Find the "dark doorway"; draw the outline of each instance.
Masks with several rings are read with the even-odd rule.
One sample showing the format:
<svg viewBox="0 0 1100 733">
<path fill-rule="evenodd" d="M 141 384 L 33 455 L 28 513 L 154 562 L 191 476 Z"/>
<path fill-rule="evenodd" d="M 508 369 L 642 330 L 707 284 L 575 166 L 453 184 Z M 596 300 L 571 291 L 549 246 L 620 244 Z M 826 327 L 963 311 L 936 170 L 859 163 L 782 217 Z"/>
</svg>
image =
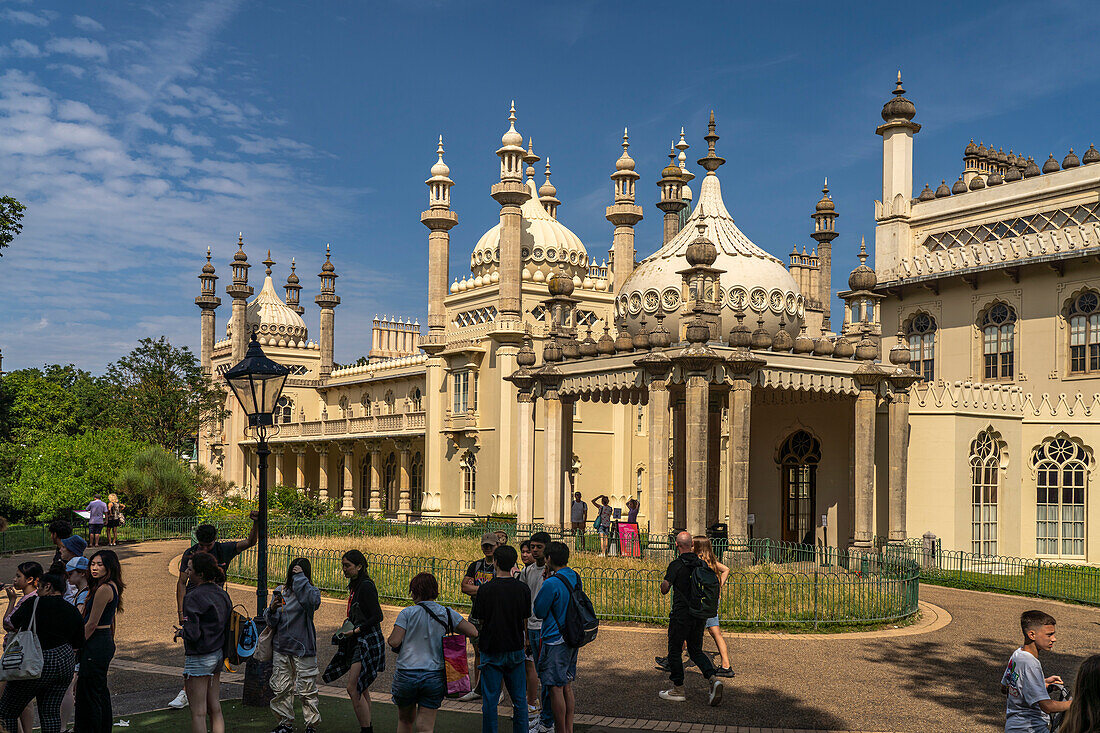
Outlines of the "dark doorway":
<svg viewBox="0 0 1100 733">
<path fill-rule="evenodd" d="M 820 445 L 817 439 L 804 430 L 799 430 L 789 436 L 781 446 L 778 457 L 781 473 L 782 507 L 782 541 L 804 544 L 814 544 L 816 504 L 816 473 L 820 458 Z"/>
</svg>

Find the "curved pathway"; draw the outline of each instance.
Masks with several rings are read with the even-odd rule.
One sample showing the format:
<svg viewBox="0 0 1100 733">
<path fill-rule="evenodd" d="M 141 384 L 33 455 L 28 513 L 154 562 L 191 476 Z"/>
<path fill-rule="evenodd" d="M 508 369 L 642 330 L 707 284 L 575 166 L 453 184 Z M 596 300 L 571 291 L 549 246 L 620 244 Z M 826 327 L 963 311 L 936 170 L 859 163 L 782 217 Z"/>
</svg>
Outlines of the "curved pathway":
<svg viewBox="0 0 1100 733">
<path fill-rule="evenodd" d="M 737 677 L 727 683 L 722 707 L 707 708 L 702 679 L 697 673 L 687 675 L 688 703 L 675 704 L 659 700 L 655 694 L 668 680 L 653 667 L 653 656 L 664 654 L 664 635 L 655 631 L 621 627 L 603 628 L 596 642 L 581 651 L 576 696 L 579 721 L 612 729 L 708 731 L 807 730 L 828 731 L 1003 731 L 1004 698 L 999 691 L 999 675 L 1018 639 L 1018 614 L 1030 608 L 1043 608 L 1059 620 L 1059 642 L 1054 653 L 1044 659 L 1045 672 L 1071 679 L 1082 659 L 1097 651 L 1100 628 L 1100 610 L 1026 598 L 923 586 L 920 599 L 948 612 L 950 619 L 929 608 L 936 619 L 900 632 L 842 635 L 740 634 L 727 637 Z M 171 641 L 175 616 L 173 562 L 188 545 L 182 541 L 161 541 L 119 547 L 126 579 L 125 611 L 119 618 L 117 663 L 112 669 L 110 683 L 118 715 L 165 706 L 181 687 L 182 648 Z M 326 602 L 316 617 L 320 638 L 328 637 L 343 621 L 344 603 Z M 235 602 L 254 608 L 255 592 L 239 585 L 229 588 Z M 7 579 L 26 555 L 0 559 L 0 578 Z M 372 688 L 384 698 L 390 682 L 389 671 Z M 333 648 L 321 643 L 321 665 L 326 664 Z M 386 634 L 396 614 L 396 608 L 386 608 Z M 29 556 L 47 562 L 51 553 Z M 240 696 L 239 689 L 230 685 L 227 694 Z M 691 726 L 653 721 L 677 721 Z"/>
</svg>

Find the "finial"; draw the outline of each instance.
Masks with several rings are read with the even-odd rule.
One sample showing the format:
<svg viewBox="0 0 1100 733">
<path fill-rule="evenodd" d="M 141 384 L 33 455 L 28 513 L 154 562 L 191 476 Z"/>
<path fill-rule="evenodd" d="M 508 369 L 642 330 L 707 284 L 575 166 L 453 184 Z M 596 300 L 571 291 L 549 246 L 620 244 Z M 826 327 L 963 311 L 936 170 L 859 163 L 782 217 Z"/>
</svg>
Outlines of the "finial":
<svg viewBox="0 0 1100 733">
<path fill-rule="evenodd" d="M 893 93 L 900 96 L 906 92 L 902 87 L 902 78 L 900 68 L 897 73 L 897 78 L 896 87 Z"/>
<path fill-rule="evenodd" d="M 276 264 L 272 259 L 270 249 L 268 249 L 267 254 L 267 258 L 261 263 L 265 265 L 265 275 L 270 276 L 272 271 L 272 267 Z"/>
<path fill-rule="evenodd" d="M 715 147 L 719 137 L 716 132 L 716 124 L 713 109 L 710 114 L 708 125 L 708 131 L 704 138 L 707 142 L 708 146 L 708 154 L 697 163 L 708 171 L 708 175 L 713 175 L 720 166 L 725 163 L 725 160 L 716 154 Z"/>
<path fill-rule="evenodd" d="M 546 179 L 549 180 L 551 176 L 550 156 L 548 155 L 546 159 L 545 167 L 544 171 Z"/>
<path fill-rule="evenodd" d="M 212 247 L 208 246 L 206 256 L 208 264 L 211 260 L 211 248 Z"/>
<path fill-rule="evenodd" d="M 858 256 L 860 260 L 860 264 L 864 265 L 868 256 L 867 254 L 865 242 L 865 237 L 861 236 L 860 252 Z"/>
<path fill-rule="evenodd" d="M 326 260 L 329 260 L 330 256 L 331 250 L 330 244 L 326 244 Z"/>
<path fill-rule="evenodd" d="M 822 192 L 827 195 L 829 190 L 828 185 L 828 180 L 826 175 L 824 178 L 824 183 L 823 187 Z"/>
<path fill-rule="evenodd" d="M 628 129 L 627 127 L 624 127 L 623 139 L 622 146 L 624 150 L 624 154 L 626 152 L 629 146 Z"/>
<path fill-rule="evenodd" d="M 438 142 L 437 153 L 441 161 L 444 151 L 442 135 L 441 133 L 438 138 Z"/>
<path fill-rule="evenodd" d="M 243 249 L 243 232 L 239 232 L 239 236 L 238 243 L 239 248 Z"/>
</svg>

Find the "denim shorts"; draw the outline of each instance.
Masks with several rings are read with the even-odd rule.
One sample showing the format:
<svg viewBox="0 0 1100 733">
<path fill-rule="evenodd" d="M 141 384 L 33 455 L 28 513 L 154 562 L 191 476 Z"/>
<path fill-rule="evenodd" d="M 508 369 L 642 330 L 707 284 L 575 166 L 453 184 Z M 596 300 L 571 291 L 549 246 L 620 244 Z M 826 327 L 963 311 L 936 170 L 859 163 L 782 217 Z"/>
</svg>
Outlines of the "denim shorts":
<svg viewBox="0 0 1100 733">
<path fill-rule="evenodd" d="M 207 654 L 191 655 L 187 655 L 185 658 L 184 677 L 192 677 L 211 676 L 218 671 L 223 659 L 223 652 L 219 650 Z"/>
<path fill-rule="evenodd" d="M 537 667 L 538 677 L 543 685 L 553 687 L 560 687 L 571 683 L 576 677 L 576 669 L 578 654 L 578 650 L 570 647 L 563 643 L 554 644 L 544 643 L 541 648 Z"/>
<path fill-rule="evenodd" d="M 719 618 L 716 614 L 716 616 L 706 620 L 705 625 L 705 630 L 713 627 L 720 627 Z"/>
<path fill-rule="evenodd" d="M 399 707 L 405 707 L 416 705 L 429 709 L 438 709 L 446 693 L 446 684 L 444 680 L 444 670 L 409 670 L 397 669 L 394 673 L 391 690 L 393 703 Z"/>
</svg>

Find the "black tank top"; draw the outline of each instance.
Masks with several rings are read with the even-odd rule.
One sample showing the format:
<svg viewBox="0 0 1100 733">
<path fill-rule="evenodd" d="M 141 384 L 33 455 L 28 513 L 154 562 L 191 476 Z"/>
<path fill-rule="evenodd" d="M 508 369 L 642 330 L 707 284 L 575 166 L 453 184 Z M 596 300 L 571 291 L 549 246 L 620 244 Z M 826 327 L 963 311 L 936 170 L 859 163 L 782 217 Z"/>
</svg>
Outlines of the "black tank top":
<svg viewBox="0 0 1100 733">
<path fill-rule="evenodd" d="M 104 607 L 99 620 L 95 626 L 107 626 L 112 624 L 118 607 L 118 594 L 112 582 L 106 585 L 112 592 L 112 597 Z M 94 597 L 89 597 L 85 607 L 85 620 L 88 620 L 92 611 Z"/>
</svg>

